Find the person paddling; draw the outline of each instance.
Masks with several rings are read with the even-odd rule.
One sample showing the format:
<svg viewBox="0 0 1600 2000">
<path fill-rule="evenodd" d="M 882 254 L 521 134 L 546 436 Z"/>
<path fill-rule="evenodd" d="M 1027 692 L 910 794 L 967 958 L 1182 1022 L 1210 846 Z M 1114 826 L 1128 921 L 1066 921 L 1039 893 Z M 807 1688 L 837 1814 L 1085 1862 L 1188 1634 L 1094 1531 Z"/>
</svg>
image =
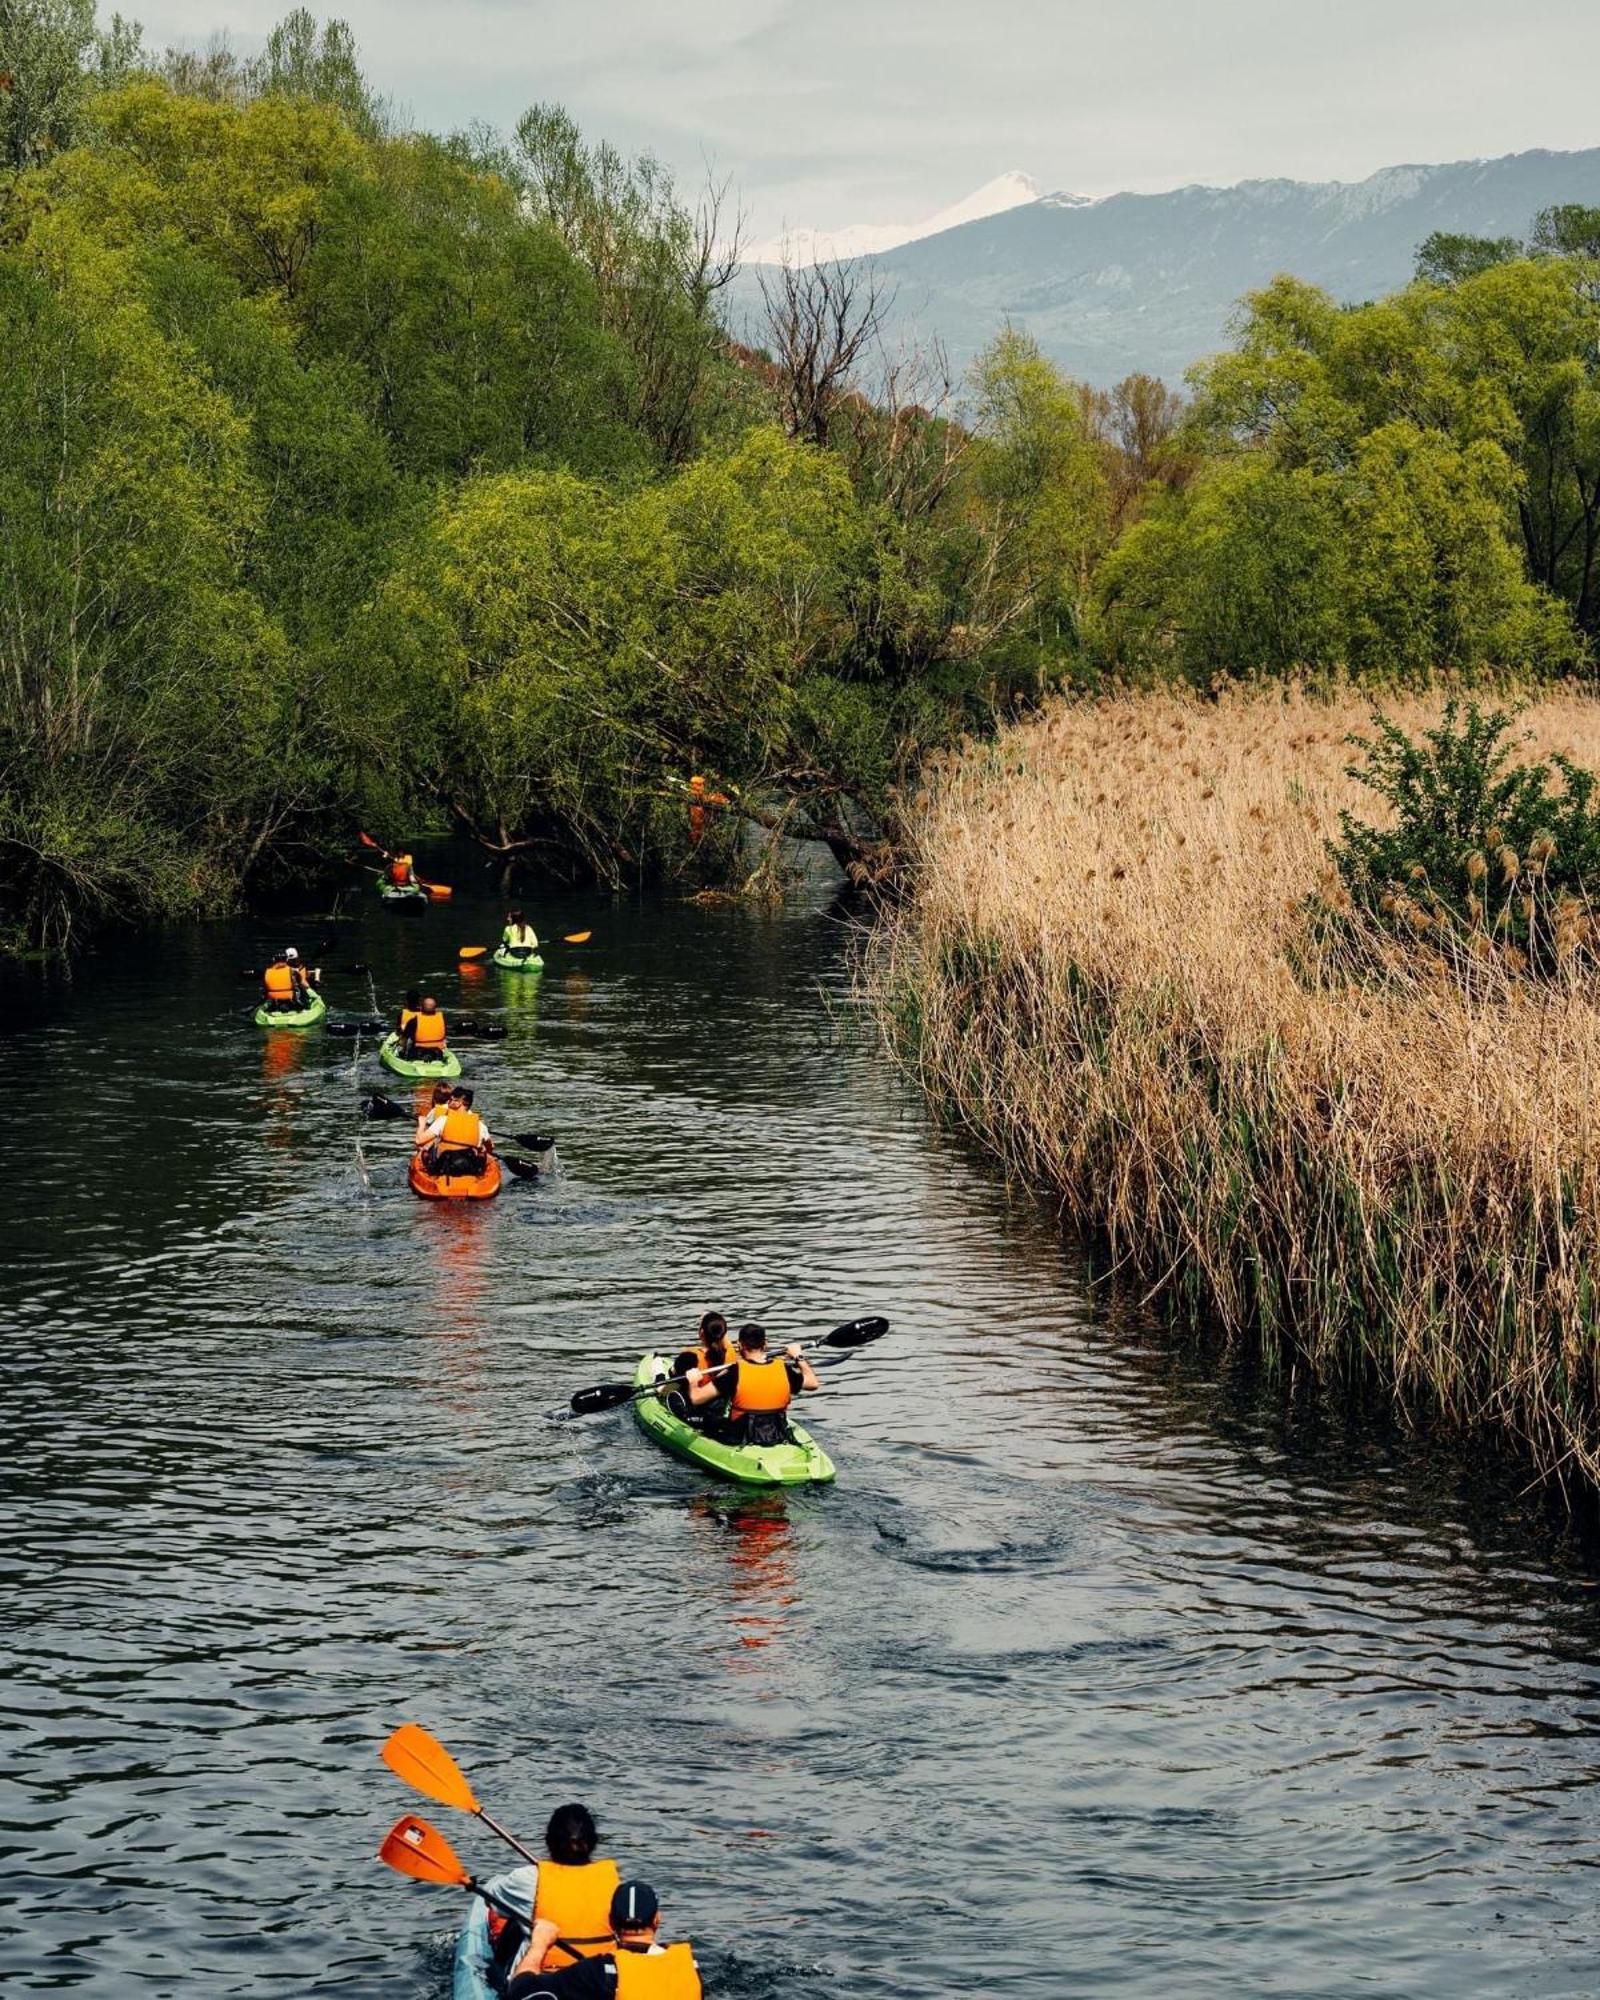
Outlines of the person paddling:
<svg viewBox="0 0 1600 2000">
<path fill-rule="evenodd" d="M 686 1941 L 664 1946 L 659 1941 L 661 1918 L 658 1896 L 650 1884 L 635 1880 L 621 1883 L 610 1899 L 608 1916 L 610 1933 L 604 1952 L 565 1969 L 548 1973 L 516 1973 L 507 1990 L 508 2000 L 701 2000 L 703 1989 L 691 1947 Z"/>
<path fill-rule="evenodd" d="M 459 1085 L 446 1092 L 443 1110 L 436 1109 L 423 1123 L 424 1164 L 428 1172 L 440 1176 L 475 1176 L 484 1173 L 493 1142 L 486 1123 L 473 1109 L 473 1091 L 469 1086 Z M 441 1091 L 436 1087 L 435 1104 Z"/>
<path fill-rule="evenodd" d="M 391 885 L 397 888 L 408 888 L 414 886 L 414 864 L 412 855 L 407 852 L 390 856 L 387 869 L 387 878 Z"/>
<path fill-rule="evenodd" d="M 694 1351 L 698 1358 L 697 1365 L 703 1370 L 712 1370 L 729 1366 L 736 1358 L 730 1347 L 728 1322 L 723 1314 L 713 1310 L 703 1314 L 699 1322 L 697 1342 Z"/>
<path fill-rule="evenodd" d="M 514 956 L 526 958 L 538 952 L 539 940 L 533 927 L 527 923 L 521 909 L 513 909 L 508 912 L 507 922 L 502 933 L 501 942 L 502 949 Z"/>
<path fill-rule="evenodd" d="M 408 989 L 397 1016 L 395 1031 L 403 1040 L 407 1035 L 410 1024 L 420 1007 L 420 993 L 418 989 Z"/>
<path fill-rule="evenodd" d="M 539 1975 L 547 1965 L 552 1973 L 612 1949 L 611 1900 L 621 1881 L 617 1864 L 609 1858 L 594 1858 L 599 1835 L 591 1812 L 579 1803 L 558 1807 L 547 1822 L 545 1838 L 548 1859 L 537 1864 L 532 1930 L 527 1946 L 513 1968 L 513 1975 Z"/>
<path fill-rule="evenodd" d="M 446 1018 L 432 994 L 422 997 L 417 1010 L 400 1031 L 402 1053 L 407 1061 L 430 1063 L 443 1063 L 448 1055 Z"/>
<path fill-rule="evenodd" d="M 727 1399 L 727 1418 L 715 1425 L 715 1434 L 727 1442 L 739 1445 L 763 1445 L 783 1442 L 789 1433 L 785 1414 L 795 1394 L 820 1388 L 818 1378 L 796 1343 L 779 1356 L 769 1356 L 765 1328 L 750 1322 L 739 1329 L 735 1359 L 730 1365 L 705 1372 L 689 1385 L 689 1401 L 696 1407 Z"/>
<path fill-rule="evenodd" d="M 311 982 L 295 948 L 287 947 L 276 955 L 264 970 L 262 981 L 265 1006 L 269 1012 L 300 1012 L 309 1005 L 311 997 Z"/>
</svg>

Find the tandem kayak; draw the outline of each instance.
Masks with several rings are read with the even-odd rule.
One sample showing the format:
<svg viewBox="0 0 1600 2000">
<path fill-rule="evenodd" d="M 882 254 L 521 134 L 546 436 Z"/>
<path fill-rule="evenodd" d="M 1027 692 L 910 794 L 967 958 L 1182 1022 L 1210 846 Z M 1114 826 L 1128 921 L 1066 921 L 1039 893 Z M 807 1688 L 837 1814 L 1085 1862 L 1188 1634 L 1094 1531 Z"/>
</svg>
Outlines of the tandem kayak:
<svg viewBox="0 0 1600 2000">
<path fill-rule="evenodd" d="M 408 1172 L 410 1185 L 417 1195 L 430 1199 L 467 1200 L 482 1200 L 491 1198 L 500 1192 L 502 1173 L 499 1161 L 491 1152 L 481 1175 L 434 1175 L 424 1168 L 422 1152 L 413 1153 Z"/>
<path fill-rule="evenodd" d="M 453 1969 L 452 2000 L 494 2000 L 499 1989 L 494 1982 L 495 1954 L 487 1906 L 474 1896 L 457 1940 Z M 538 1871 L 532 1867 L 519 1867 L 487 1881 L 482 1886 L 500 1903 L 527 1914 L 529 1929 Z"/>
<path fill-rule="evenodd" d="M 461 1076 L 462 1071 L 460 1059 L 453 1050 L 446 1049 L 443 1060 L 409 1060 L 400 1053 L 400 1040 L 398 1034 L 392 1031 L 380 1042 L 378 1052 L 380 1061 L 394 1073 L 414 1080 L 451 1079 Z"/>
<path fill-rule="evenodd" d="M 492 954 L 491 962 L 500 969 L 512 971 L 535 972 L 543 969 L 544 960 L 535 948 L 515 948 L 500 944 Z"/>
<path fill-rule="evenodd" d="M 639 1427 L 672 1454 L 721 1477 L 746 1486 L 767 1488 L 831 1482 L 835 1477 L 835 1466 L 811 1435 L 799 1425 L 790 1423 L 791 1441 L 771 1446 L 738 1446 L 715 1440 L 673 1413 L 659 1395 L 641 1397 L 632 1404 Z M 670 1376 L 670 1363 L 659 1355 L 646 1353 L 637 1368 L 634 1385 L 641 1388 Z"/>
<path fill-rule="evenodd" d="M 312 993 L 306 1006 L 296 1010 L 273 1010 L 263 1003 L 257 1007 L 254 1016 L 255 1023 L 264 1028 L 285 1028 L 294 1029 L 310 1027 L 326 1014 L 326 1003 L 320 994 Z"/>
</svg>

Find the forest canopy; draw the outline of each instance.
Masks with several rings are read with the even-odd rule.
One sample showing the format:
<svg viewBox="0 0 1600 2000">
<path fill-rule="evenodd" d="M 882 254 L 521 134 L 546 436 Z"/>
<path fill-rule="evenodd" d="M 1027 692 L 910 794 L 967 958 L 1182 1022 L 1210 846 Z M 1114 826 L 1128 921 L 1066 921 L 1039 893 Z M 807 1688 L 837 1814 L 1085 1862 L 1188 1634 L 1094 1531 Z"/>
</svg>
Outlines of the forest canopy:
<svg viewBox="0 0 1600 2000">
<path fill-rule="evenodd" d="M 1002 330 L 968 382 L 952 383 L 937 351 L 887 352 L 872 271 L 841 265 L 783 274 L 760 350 L 730 339 L 718 309 L 737 258 L 737 220 L 719 188 L 684 194 L 658 164 L 586 138 L 557 106 L 534 105 L 509 134 L 412 131 L 368 86 L 347 28 L 291 13 L 257 55 L 149 51 L 138 28 L 82 0 L 0 0 L 0 929 L 6 943 L 60 946 L 104 918 L 202 913 L 348 852 L 356 826 L 394 837 L 462 831 L 492 856 L 604 879 L 739 873 L 747 823 L 823 842 L 858 875 L 893 857 L 900 800 L 927 754 L 1068 682 L 1321 673 L 1416 683 L 1438 673 L 1575 671 L 1600 629 L 1600 221 L 1588 210 L 1541 217 L 1527 243 L 1437 239 L 1404 292 L 1353 310 L 1285 277 L 1245 302 L 1234 348 L 1197 371 L 1188 397 L 1138 376 L 1106 395 L 1065 380 L 1024 337 Z M 685 800 L 697 773 L 721 802 L 698 843 Z"/>
</svg>

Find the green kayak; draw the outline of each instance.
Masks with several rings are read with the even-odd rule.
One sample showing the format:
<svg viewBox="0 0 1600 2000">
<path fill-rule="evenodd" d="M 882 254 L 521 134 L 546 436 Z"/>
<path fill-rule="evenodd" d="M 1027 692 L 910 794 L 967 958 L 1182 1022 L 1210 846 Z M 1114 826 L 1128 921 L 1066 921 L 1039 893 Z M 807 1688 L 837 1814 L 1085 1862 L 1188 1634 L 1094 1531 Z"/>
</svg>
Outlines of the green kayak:
<svg viewBox="0 0 1600 2000">
<path fill-rule="evenodd" d="M 716 1475 L 745 1486 L 767 1488 L 831 1482 L 835 1477 L 835 1466 L 809 1433 L 798 1425 L 790 1424 L 791 1441 L 771 1446 L 737 1446 L 715 1440 L 673 1414 L 659 1396 L 643 1396 L 632 1404 L 639 1426 L 670 1453 Z M 649 1352 L 641 1360 L 634 1379 L 637 1388 L 668 1377 L 671 1363 Z"/>
<path fill-rule="evenodd" d="M 400 1054 L 399 1035 L 391 1031 L 379 1044 L 378 1054 L 381 1062 L 393 1072 L 403 1077 L 420 1080 L 448 1079 L 459 1077 L 462 1073 L 460 1060 L 453 1050 L 446 1050 L 443 1061 L 410 1061 Z"/>
<path fill-rule="evenodd" d="M 396 885 L 380 879 L 377 884 L 378 894 L 383 900 L 414 901 L 428 901 L 427 891 L 415 884 L 403 885 Z"/>
<path fill-rule="evenodd" d="M 268 1009 L 265 1002 L 256 1009 L 254 1017 L 256 1024 L 264 1028 L 286 1028 L 295 1029 L 309 1027 L 322 1018 L 326 1012 L 326 1004 L 320 994 L 312 993 L 308 1004 L 301 1009 L 290 1011 Z"/>
<path fill-rule="evenodd" d="M 537 950 L 517 949 L 502 944 L 494 950 L 491 962 L 502 970 L 535 972 L 543 969 L 544 960 Z"/>
</svg>

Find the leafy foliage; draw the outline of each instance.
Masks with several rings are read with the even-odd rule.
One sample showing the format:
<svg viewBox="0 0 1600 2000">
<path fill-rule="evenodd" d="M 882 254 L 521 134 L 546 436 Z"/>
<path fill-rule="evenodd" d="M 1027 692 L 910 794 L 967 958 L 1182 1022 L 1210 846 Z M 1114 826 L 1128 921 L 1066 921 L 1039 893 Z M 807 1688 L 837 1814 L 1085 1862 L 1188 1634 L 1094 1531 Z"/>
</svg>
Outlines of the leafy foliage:
<svg viewBox="0 0 1600 2000">
<path fill-rule="evenodd" d="M 1592 953 L 1597 936 L 1592 899 L 1600 884 L 1600 778 L 1563 757 L 1517 762 L 1513 711 L 1451 701 L 1439 723 L 1415 739 L 1379 714 L 1374 737 L 1351 737 L 1366 756 L 1351 772 L 1390 809 L 1387 823 L 1373 826 L 1345 810 L 1332 857 L 1348 896 L 1410 941 L 1496 959 L 1510 970 L 1548 975 Z"/>
</svg>

